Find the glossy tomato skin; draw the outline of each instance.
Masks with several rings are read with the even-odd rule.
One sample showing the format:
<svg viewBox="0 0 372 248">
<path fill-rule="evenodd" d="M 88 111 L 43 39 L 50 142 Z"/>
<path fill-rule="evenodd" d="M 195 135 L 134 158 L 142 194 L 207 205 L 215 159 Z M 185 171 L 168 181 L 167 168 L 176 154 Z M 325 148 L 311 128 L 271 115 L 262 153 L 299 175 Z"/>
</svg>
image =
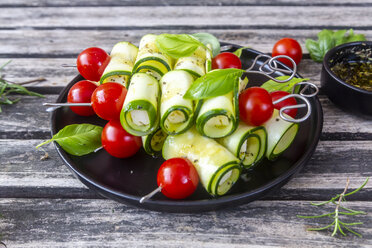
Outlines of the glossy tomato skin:
<svg viewBox="0 0 372 248">
<path fill-rule="evenodd" d="M 79 72 L 85 79 L 93 81 L 99 81 L 106 67 L 110 61 L 110 56 L 103 49 L 96 47 L 91 47 L 84 50 L 78 55 L 77 60 L 77 68 Z"/>
<path fill-rule="evenodd" d="M 161 187 L 161 192 L 169 198 L 174 199 L 183 199 L 191 195 L 196 189 L 199 182 L 199 177 L 197 172 L 195 168 L 191 162 L 187 159 L 183 158 L 173 158 L 165 161 L 158 170 L 157 179 L 158 186 Z"/>
<path fill-rule="evenodd" d="M 275 43 L 275 44 L 272 51 L 272 55 L 273 57 L 279 55 L 286 55 L 290 57 L 294 60 L 297 65 L 299 64 L 302 58 L 302 50 L 300 45 L 296 40 L 289 38 L 284 38 Z M 288 59 L 280 58 L 279 61 L 280 61 L 288 66 L 292 68 L 292 64 Z"/>
<path fill-rule="evenodd" d="M 118 158 L 127 158 L 132 156 L 136 154 L 141 147 L 142 143 L 141 137 L 131 135 L 123 129 L 120 122 L 116 120 L 110 120 L 105 126 L 102 131 L 101 140 L 103 148 L 111 155 Z"/>
<path fill-rule="evenodd" d="M 244 90 L 239 96 L 239 105 L 240 119 L 249 125 L 257 126 L 261 125 L 271 118 L 273 111 L 274 107 L 272 102 L 271 97 L 267 90 L 259 87 L 252 87 Z"/>
<path fill-rule="evenodd" d="M 74 84 L 70 89 L 68 93 L 67 100 L 68 103 L 90 103 L 91 101 L 91 97 L 93 93 L 97 87 L 98 86 L 91 82 L 86 80 L 82 80 Z M 90 116 L 95 114 L 95 113 L 92 107 L 70 107 L 71 110 L 75 113 L 82 116 Z"/>
<path fill-rule="evenodd" d="M 127 89 L 121 84 L 112 82 L 108 82 L 101 85 L 97 87 L 97 89 L 93 92 L 91 100 L 93 109 L 97 115 L 103 119 L 108 120 L 120 120 L 120 113 L 127 93 Z"/>
<path fill-rule="evenodd" d="M 296 105 L 297 103 L 296 99 L 292 97 L 278 103 L 274 105 L 274 108 L 280 110 L 282 107 L 287 106 Z M 275 91 L 270 93 L 271 97 L 273 102 L 285 96 L 289 95 L 289 93 L 284 91 Z M 297 109 L 287 109 L 289 110 L 285 110 L 284 112 L 293 118 L 295 118 L 297 114 Z"/>
<path fill-rule="evenodd" d="M 212 59 L 212 69 L 219 69 L 234 68 L 241 69 L 242 66 L 240 58 L 234 54 L 229 52 L 224 52 L 217 55 L 217 56 Z"/>
</svg>

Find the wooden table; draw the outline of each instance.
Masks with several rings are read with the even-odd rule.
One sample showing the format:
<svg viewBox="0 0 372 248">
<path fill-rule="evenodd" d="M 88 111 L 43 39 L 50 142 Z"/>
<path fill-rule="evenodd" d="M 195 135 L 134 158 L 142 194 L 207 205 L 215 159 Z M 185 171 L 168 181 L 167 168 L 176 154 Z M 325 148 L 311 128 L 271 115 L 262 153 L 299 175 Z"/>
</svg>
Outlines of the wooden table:
<svg viewBox="0 0 372 248">
<path fill-rule="evenodd" d="M 365 34 L 368 40 L 372 39 L 372 0 L 349 1 L 343 0 L 315 1 L 282 0 L 253 1 L 211 0 L 204 1 L 184 0 L 145 1 L 141 0 L 110 1 L 80 0 L 72 2 L 66 0 L 52 1 L 1 0 L 0 5 L 0 65 L 11 59 L 12 63 L 5 68 L 5 79 L 20 82 L 44 76 L 48 80 L 35 86 L 38 92 L 48 92 L 45 99 L 24 96 L 18 104 L 3 107 L 0 118 L 0 212 L 4 216 L 0 221 L 0 231 L 8 247 L 209 247 L 263 247 L 270 246 L 293 247 L 329 247 L 333 246 L 360 247 L 372 247 L 372 183 L 368 184 L 363 191 L 349 198 L 348 206 L 368 212 L 368 215 L 356 218 L 366 224 L 356 229 L 364 235 L 361 239 L 351 235 L 330 237 L 330 231 L 310 232 L 305 228 L 316 225 L 320 220 L 306 220 L 297 218 L 295 214 L 319 214 L 324 210 L 309 206 L 310 202 L 325 200 L 342 191 L 348 177 L 351 181 L 352 190 L 361 185 L 367 176 L 372 176 L 372 121 L 343 112 L 332 104 L 324 94 L 319 95 L 324 111 L 324 128 L 317 150 L 307 166 L 282 188 L 253 203 L 222 211 L 192 214 L 176 214 L 152 212 L 102 198 L 75 179 L 58 156 L 52 145 L 45 147 L 50 159 L 40 160 L 44 153 L 34 149 L 35 145 L 50 137 L 49 116 L 40 103 L 55 101 L 59 92 L 77 73 L 74 68 L 62 68 L 60 64 L 74 64 L 77 54 L 86 47 L 99 46 L 109 51 L 116 42 L 124 40 L 137 44 L 142 35 L 149 33 L 180 33 L 211 32 L 223 41 L 231 42 L 269 53 L 274 43 L 283 36 L 297 39 L 302 45 L 305 53 L 298 72 L 319 85 L 321 65 L 311 61 L 304 46 L 306 38 L 314 38 L 322 28 L 337 29 L 353 28 L 356 32 Z M 330 220 L 321 220 L 322 225 Z"/>
</svg>

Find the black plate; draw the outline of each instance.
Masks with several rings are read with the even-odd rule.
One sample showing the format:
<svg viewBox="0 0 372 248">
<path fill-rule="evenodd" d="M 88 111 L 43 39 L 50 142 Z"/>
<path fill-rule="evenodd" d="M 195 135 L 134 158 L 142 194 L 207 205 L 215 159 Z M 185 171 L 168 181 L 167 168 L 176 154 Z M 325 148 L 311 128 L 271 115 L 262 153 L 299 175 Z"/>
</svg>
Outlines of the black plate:
<svg viewBox="0 0 372 248">
<path fill-rule="evenodd" d="M 111 156 L 104 150 L 80 157 L 68 155 L 58 144 L 54 143 L 58 153 L 67 166 L 80 181 L 103 196 L 125 203 L 130 203 L 137 206 L 153 210 L 172 212 L 183 212 L 206 211 L 234 207 L 258 199 L 271 190 L 283 185 L 309 161 L 317 145 L 322 128 L 323 118 L 322 108 L 318 99 L 314 97 L 311 101 L 313 112 L 310 118 L 300 125 L 299 133 L 290 148 L 277 160 L 273 162 L 265 161 L 256 168 L 241 178 L 226 196 L 215 198 L 210 196 L 200 185 L 192 196 L 184 200 L 171 200 L 160 194 L 142 204 L 138 203 L 140 198 L 157 187 L 156 182 L 157 170 L 164 160 L 160 158 L 153 158 L 145 153 L 143 149 L 133 157 L 128 159 L 118 159 Z M 56 110 L 51 116 L 51 127 L 53 135 L 65 126 L 74 123 L 90 123 L 104 126 L 106 122 L 96 117 L 82 117 L 75 114 L 67 107 Z M 254 58 L 261 53 L 251 49 L 244 49 L 242 56 L 243 68 L 247 68 L 252 63 Z M 66 102 L 68 91 L 72 85 L 83 78 L 79 75 L 70 82 L 60 95 L 57 102 Z M 258 85 L 268 80 L 264 76 L 252 74 L 249 77 L 249 86 Z M 282 73 L 277 73 L 272 76 L 280 76 Z M 235 49 L 239 47 L 234 45 Z"/>
</svg>

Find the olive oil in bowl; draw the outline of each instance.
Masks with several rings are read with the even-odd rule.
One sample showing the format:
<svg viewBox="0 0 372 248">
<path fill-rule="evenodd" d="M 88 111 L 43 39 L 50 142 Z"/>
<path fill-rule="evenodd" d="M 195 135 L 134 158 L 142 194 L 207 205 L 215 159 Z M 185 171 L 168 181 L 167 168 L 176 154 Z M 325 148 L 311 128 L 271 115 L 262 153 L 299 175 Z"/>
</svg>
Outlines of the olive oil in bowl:
<svg viewBox="0 0 372 248">
<path fill-rule="evenodd" d="M 346 63 L 344 62 L 337 63 L 331 68 L 332 72 L 345 82 L 351 85 L 365 90 L 372 91 L 372 61 L 347 61 Z"/>
</svg>

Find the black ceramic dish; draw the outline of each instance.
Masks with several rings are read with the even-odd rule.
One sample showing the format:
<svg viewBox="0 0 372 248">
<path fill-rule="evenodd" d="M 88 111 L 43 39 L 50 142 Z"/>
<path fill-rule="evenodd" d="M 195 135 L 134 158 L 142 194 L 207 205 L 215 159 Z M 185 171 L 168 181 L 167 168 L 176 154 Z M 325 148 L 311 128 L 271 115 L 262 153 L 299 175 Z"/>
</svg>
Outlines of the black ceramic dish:
<svg viewBox="0 0 372 248">
<path fill-rule="evenodd" d="M 283 185 L 309 161 L 317 145 L 322 128 L 323 118 L 322 109 L 317 97 L 310 99 L 313 111 L 310 118 L 300 125 L 299 132 L 293 144 L 279 159 L 274 162 L 265 161 L 247 175 L 243 181 L 242 177 L 228 194 L 222 197 L 216 198 L 211 197 L 200 185 L 192 196 L 184 200 L 170 200 L 161 194 L 157 194 L 151 199 L 142 204 L 138 203 L 140 198 L 157 187 L 156 182 L 157 170 L 164 160 L 160 158 L 153 158 L 145 153 L 142 148 L 134 157 L 127 159 L 118 159 L 111 156 L 104 150 L 81 157 L 69 155 L 57 144 L 55 144 L 58 153 L 67 166 L 80 181 L 103 196 L 122 202 L 153 210 L 172 212 L 189 212 L 206 211 L 234 207 L 258 199 L 268 192 Z M 51 119 L 52 134 L 56 133 L 65 126 L 74 123 L 90 123 L 102 125 L 106 122 L 96 117 L 79 117 L 68 108 L 60 108 L 53 113 Z M 247 68 L 260 52 L 247 48 L 242 55 L 243 68 Z M 57 102 L 66 102 L 68 91 L 73 84 L 84 78 L 78 76 L 61 92 Z M 268 80 L 264 76 L 249 74 L 250 85 L 258 85 Z M 283 74 L 277 73 L 273 76 L 279 76 Z"/>
<path fill-rule="evenodd" d="M 357 52 L 361 52 L 365 54 L 368 52 L 363 52 L 369 50 L 369 56 L 371 59 L 372 41 L 364 41 L 362 42 L 355 42 L 343 44 L 334 48 L 327 52 L 324 58 L 321 76 L 321 83 L 322 89 L 328 96 L 331 101 L 343 109 L 352 113 L 366 116 L 367 114 L 371 119 L 372 113 L 372 91 L 368 91 L 351 85 L 345 82 L 335 75 L 331 69 L 336 63 L 340 63 L 348 61 L 359 61 L 361 60 L 360 56 L 355 53 Z"/>
</svg>

